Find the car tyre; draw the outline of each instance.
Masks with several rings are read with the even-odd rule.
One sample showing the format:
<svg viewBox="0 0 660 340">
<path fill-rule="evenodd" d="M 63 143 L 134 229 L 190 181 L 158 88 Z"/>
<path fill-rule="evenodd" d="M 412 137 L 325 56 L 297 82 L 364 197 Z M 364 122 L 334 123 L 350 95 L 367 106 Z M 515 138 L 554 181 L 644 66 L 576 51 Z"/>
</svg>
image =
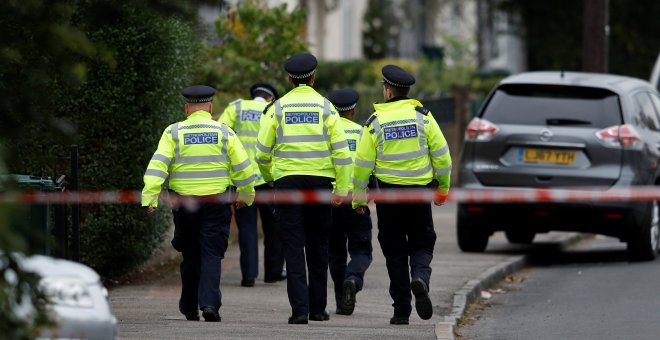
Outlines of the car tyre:
<svg viewBox="0 0 660 340">
<path fill-rule="evenodd" d="M 461 216 L 457 216 L 457 239 L 459 248 L 464 252 L 484 252 L 487 246 L 490 234 L 482 224 L 478 222 L 478 220 Z"/>
<path fill-rule="evenodd" d="M 640 222 L 632 229 L 627 242 L 627 252 L 631 261 L 650 261 L 655 259 L 660 242 L 660 218 L 658 202 L 653 200 L 649 205 L 649 207 Z"/>
<path fill-rule="evenodd" d="M 535 238 L 536 232 L 531 230 L 523 229 L 516 229 L 512 230 L 506 230 L 505 235 L 509 243 L 520 244 L 531 244 Z"/>
</svg>

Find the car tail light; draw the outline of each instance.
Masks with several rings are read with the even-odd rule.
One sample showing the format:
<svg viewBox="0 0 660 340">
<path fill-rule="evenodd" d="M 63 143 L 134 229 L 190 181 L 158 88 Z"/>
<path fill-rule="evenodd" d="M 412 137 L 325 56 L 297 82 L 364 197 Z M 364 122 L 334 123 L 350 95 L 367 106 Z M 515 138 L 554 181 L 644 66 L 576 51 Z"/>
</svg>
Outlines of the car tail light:
<svg viewBox="0 0 660 340">
<path fill-rule="evenodd" d="M 596 136 L 606 145 L 612 147 L 620 147 L 630 149 L 638 149 L 642 147 L 642 141 L 639 135 L 633 126 L 628 124 L 617 126 L 612 126 L 596 132 Z"/>
<path fill-rule="evenodd" d="M 473 118 L 469 123 L 466 130 L 466 140 L 487 140 L 491 138 L 495 134 L 499 131 L 499 127 L 487 120 L 478 118 Z"/>
</svg>

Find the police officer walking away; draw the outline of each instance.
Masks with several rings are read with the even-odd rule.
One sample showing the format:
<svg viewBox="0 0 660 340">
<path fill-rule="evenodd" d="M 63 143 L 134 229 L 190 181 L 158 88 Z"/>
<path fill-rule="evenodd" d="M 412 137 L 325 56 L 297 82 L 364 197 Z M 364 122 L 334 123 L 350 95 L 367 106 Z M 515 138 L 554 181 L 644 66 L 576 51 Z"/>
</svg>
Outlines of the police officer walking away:
<svg viewBox="0 0 660 340">
<path fill-rule="evenodd" d="M 284 265 L 284 258 L 281 242 L 273 228 L 273 206 L 269 203 L 259 203 L 252 206 L 246 207 L 235 212 L 236 223 L 238 228 L 240 255 L 240 264 L 242 276 L 241 286 L 252 287 L 258 274 L 258 249 L 257 208 L 261 216 L 264 239 L 264 282 L 271 283 L 286 279 L 283 269 Z M 218 120 L 233 129 L 247 152 L 255 170 L 255 190 L 268 192 L 272 189 L 264 181 L 255 159 L 256 142 L 263 111 L 268 104 L 278 97 L 277 92 L 274 87 L 268 84 L 254 84 L 250 89 L 252 100 L 239 99 L 230 103 Z"/>
<path fill-rule="evenodd" d="M 416 189 L 436 186 L 435 205 L 442 205 L 446 199 L 450 184 L 451 160 L 447 143 L 436 121 L 427 109 L 418 101 L 407 97 L 411 85 L 415 84 L 415 78 L 398 66 L 388 65 L 382 68 L 383 80 L 383 92 L 386 103 L 374 104 L 375 112 L 367 121 L 358 147 L 354 170 L 354 183 L 353 205 L 360 213 L 364 213 L 367 203 L 365 192 L 370 174 L 374 171 L 378 187 L 382 189 Z M 393 300 L 394 314 L 390 320 L 390 324 L 408 324 L 411 311 L 411 290 L 415 297 L 415 305 L 418 315 L 424 320 L 432 318 L 433 308 L 428 294 L 431 271 L 431 263 L 436 237 L 434 229 L 430 202 L 413 204 L 403 203 L 388 203 L 376 201 L 379 234 L 378 239 L 385 257 L 390 281 L 389 291 Z"/>
<path fill-rule="evenodd" d="M 335 195 L 347 196 L 350 175 L 351 157 L 343 131 L 339 123 L 339 118 L 331 103 L 312 88 L 315 80 L 316 57 L 304 53 L 291 56 L 285 63 L 284 68 L 289 73 L 288 81 L 295 88 L 266 108 L 266 116 L 262 122 L 257 142 L 257 160 L 265 181 L 275 181 L 275 198 L 281 197 L 281 191 L 296 190 L 332 190 L 332 181 L 336 178 Z M 292 312 L 288 322 L 292 324 L 307 324 L 309 320 L 320 321 L 329 320 L 329 315 L 325 310 L 327 303 L 328 241 L 331 226 L 331 204 L 313 204 L 301 205 L 283 204 L 275 201 L 275 228 L 283 243 L 287 272 L 287 290 Z M 341 196 L 332 198 L 332 205 L 341 205 Z M 309 287 L 307 283 L 306 260 L 309 273 Z"/>
<path fill-rule="evenodd" d="M 235 206 L 239 209 L 252 204 L 254 197 L 254 172 L 247 154 L 234 132 L 224 124 L 211 120 L 211 101 L 216 91 L 209 86 L 197 85 L 183 89 L 182 94 L 186 99 L 185 112 L 188 119 L 173 124 L 166 128 L 161 137 L 158 147 L 150 161 L 144 176 L 145 185 L 142 194 L 142 206 L 147 207 L 147 213 L 152 214 L 157 206 L 161 186 L 169 176 L 169 189 L 185 200 L 201 199 L 212 200 L 219 198 L 233 182 L 239 188 Z M 180 268 L 182 287 L 179 310 L 189 320 L 199 320 L 198 308 L 206 321 L 220 321 L 219 309 L 221 305 L 220 278 L 221 261 L 227 248 L 231 212 L 229 203 L 199 202 L 193 206 L 180 205 L 173 210 L 175 227 L 175 234 L 171 244 L 176 250 L 182 252 L 183 258 Z"/>
<path fill-rule="evenodd" d="M 333 224 L 329 244 L 329 266 L 331 277 L 334 283 L 335 296 L 337 309 L 335 314 L 349 315 L 353 313 L 356 301 L 356 293 L 362 290 L 364 275 L 372 261 L 372 222 L 368 213 L 359 214 L 347 204 L 333 208 Z M 351 88 L 346 88 L 333 91 L 329 94 L 328 98 L 340 114 L 340 123 L 346 136 L 352 156 L 355 158 L 356 146 L 362 132 L 362 126 L 352 121 L 359 98 L 359 94 Z M 347 265 L 347 251 L 350 255 L 350 260 Z M 352 185 L 348 185 L 352 190 Z"/>
</svg>

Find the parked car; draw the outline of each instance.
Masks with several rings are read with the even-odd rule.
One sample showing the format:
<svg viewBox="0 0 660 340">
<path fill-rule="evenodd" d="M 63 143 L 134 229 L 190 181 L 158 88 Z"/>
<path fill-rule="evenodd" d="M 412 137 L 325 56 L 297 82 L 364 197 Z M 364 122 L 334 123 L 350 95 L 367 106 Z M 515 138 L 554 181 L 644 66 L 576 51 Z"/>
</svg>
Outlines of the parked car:
<svg viewBox="0 0 660 340">
<path fill-rule="evenodd" d="M 468 125 L 459 168 L 459 187 L 467 189 L 491 189 L 498 190 L 517 189 L 598 187 L 607 190 L 642 185 L 660 185 L 660 98 L 657 90 L 646 81 L 617 75 L 565 72 L 528 72 L 508 77 L 499 83 L 489 96 L 478 114 Z M 459 248 L 467 252 L 485 251 L 490 236 L 497 231 L 504 231 L 508 240 L 513 243 L 531 243 L 537 233 L 552 231 L 575 231 L 602 234 L 617 237 L 626 243 L 630 258 L 634 260 L 650 260 L 656 257 L 660 236 L 658 202 L 621 202 L 590 203 L 458 204 L 457 235 Z"/>
<path fill-rule="evenodd" d="M 106 288 L 101 283 L 99 275 L 92 269 L 82 264 L 74 262 L 41 255 L 34 255 L 29 257 L 19 257 L 19 262 L 23 270 L 36 273 L 41 277 L 40 285 L 50 300 L 49 309 L 56 324 L 55 328 L 43 332 L 37 337 L 49 339 L 115 339 L 117 335 L 117 320 L 111 311 Z M 29 313 L 30 306 L 21 306 L 27 311 L 19 311 L 19 315 Z"/>
</svg>

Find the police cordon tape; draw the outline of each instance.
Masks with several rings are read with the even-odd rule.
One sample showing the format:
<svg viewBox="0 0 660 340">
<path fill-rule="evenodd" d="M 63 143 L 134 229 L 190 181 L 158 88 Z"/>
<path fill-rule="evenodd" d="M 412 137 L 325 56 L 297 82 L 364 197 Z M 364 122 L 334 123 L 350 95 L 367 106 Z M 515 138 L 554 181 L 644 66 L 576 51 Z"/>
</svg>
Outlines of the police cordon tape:
<svg viewBox="0 0 660 340">
<path fill-rule="evenodd" d="M 647 201 L 660 200 L 660 187 L 652 186 L 635 186 L 627 188 L 602 188 L 598 187 L 565 189 L 547 189 L 543 188 L 531 189 L 452 189 L 445 202 L 472 203 L 531 203 L 542 202 L 565 203 L 590 202 Z M 87 191 L 85 192 L 8 192 L 0 193 L 0 204 L 10 203 L 65 204 L 69 203 L 88 204 L 141 204 L 141 191 Z M 333 197 L 331 191 L 324 190 L 298 191 L 257 191 L 255 201 L 263 203 L 296 204 L 308 204 L 329 203 Z M 438 194 L 434 189 L 390 189 L 370 190 L 368 194 L 369 200 L 385 203 L 412 203 L 431 202 Z M 236 197 L 235 193 L 230 197 L 226 194 L 221 194 L 197 197 L 183 196 L 164 192 L 160 198 L 160 202 L 168 202 L 173 205 L 193 202 L 227 202 Z"/>
</svg>

